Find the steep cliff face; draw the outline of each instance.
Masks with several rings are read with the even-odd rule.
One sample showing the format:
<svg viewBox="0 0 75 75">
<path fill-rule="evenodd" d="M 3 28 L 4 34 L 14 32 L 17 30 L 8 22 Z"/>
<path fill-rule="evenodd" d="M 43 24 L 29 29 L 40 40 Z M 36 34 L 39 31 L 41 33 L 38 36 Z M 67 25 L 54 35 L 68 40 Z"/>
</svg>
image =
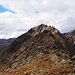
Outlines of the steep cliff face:
<svg viewBox="0 0 75 75">
<path fill-rule="evenodd" d="M 31 75 L 31 74 L 35 75 L 39 74 L 37 75 L 54 74 L 59 74 L 64 75 L 64 73 L 71 73 L 69 72 L 74 73 L 75 71 L 75 64 L 74 66 L 75 62 L 75 56 L 74 58 L 75 52 L 75 46 L 72 42 L 68 41 L 66 37 L 57 30 L 56 28 L 42 24 L 36 27 L 32 28 L 26 33 L 17 38 L 9 47 L 6 47 L 8 48 L 1 53 L 6 52 L 0 56 L 1 57 L 2 57 L 0 61 L 0 62 L 5 64 L 6 68 L 5 70 L 7 71 L 11 71 L 11 72 L 7 72 L 10 74 L 8 75 L 20 75 L 18 74 L 25 75 Z M 12 71 L 10 70 L 14 70 Z M 19 69 L 16 69 L 17 68 Z"/>
</svg>

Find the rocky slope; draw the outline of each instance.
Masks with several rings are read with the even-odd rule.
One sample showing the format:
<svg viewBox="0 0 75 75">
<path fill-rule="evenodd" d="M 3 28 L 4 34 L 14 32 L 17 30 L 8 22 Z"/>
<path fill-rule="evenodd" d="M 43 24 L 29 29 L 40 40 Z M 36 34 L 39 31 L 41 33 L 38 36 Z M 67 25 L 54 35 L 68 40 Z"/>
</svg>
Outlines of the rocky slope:
<svg viewBox="0 0 75 75">
<path fill-rule="evenodd" d="M 30 41 L 31 38 L 35 37 L 36 35 L 44 31 L 44 30 L 49 30 L 51 27 L 49 27 L 47 25 L 42 24 L 38 26 L 30 29 L 29 31 L 22 35 L 18 37 L 17 39 L 10 45 L 7 48 L 4 49 L 0 52 L 0 57 L 1 59 L 0 59 L 0 62 L 5 63 L 9 60 L 5 59 L 4 58 L 9 57 L 13 54 L 22 46 L 23 43 L 26 43 L 27 41 Z M 2 59 L 3 58 L 3 59 Z"/>
<path fill-rule="evenodd" d="M 11 45 L 6 48 L 8 49 L 3 50 L 0 55 L 1 55 L 0 58 L 0 62 L 2 66 L 3 64 L 6 68 L 5 71 L 9 72 L 6 74 L 13 75 L 56 75 L 54 74 L 58 75 L 62 75 L 66 74 L 67 75 L 71 74 L 75 74 L 75 46 L 72 42 L 68 41 L 66 37 L 57 30 L 56 28 L 42 24 L 36 27 L 32 28 L 26 33 L 17 38 Z"/>
<path fill-rule="evenodd" d="M 64 34 L 68 39 L 70 41 L 74 43 L 75 45 L 75 30 L 73 30 L 67 33 L 64 33 Z"/>
</svg>

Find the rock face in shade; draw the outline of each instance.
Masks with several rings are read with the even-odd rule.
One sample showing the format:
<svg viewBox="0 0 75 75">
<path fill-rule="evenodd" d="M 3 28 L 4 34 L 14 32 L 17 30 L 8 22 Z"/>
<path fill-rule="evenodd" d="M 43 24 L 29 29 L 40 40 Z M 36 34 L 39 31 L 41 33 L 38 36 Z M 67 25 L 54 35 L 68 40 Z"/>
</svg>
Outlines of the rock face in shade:
<svg viewBox="0 0 75 75">
<path fill-rule="evenodd" d="M 64 33 L 64 34 L 67 38 L 67 39 L 75 44 L 75 30 L 73 30 L 67 33 Z"/>
<path fill-rule="evenodd" d="M 45 74 L 49 75 L 49 74 L 53 75 L 57 74 L 57 75 L 61 74 L 60 75 L 68 74 L 69 75 L 71 73 L 72 75 L 75 71 L 75 60 L 74 62 L 75 58 L 75 45 L 71 42 L 62 34 L 58 31 L 59 30 L 53 27 L 42 24 L 40 25 L 30 29 L 27 33 L 24 34 L 19 37 L 9 46 L 1 52 L 0 57 L 0 62 L 3 66 L 7 66 L 5 67 L 5 71 L 11 71 L 7 73 L 9 73 L 9 75 L 16 75 L 20 74 L 25 75 L 45 75 Z"/>
</svg>

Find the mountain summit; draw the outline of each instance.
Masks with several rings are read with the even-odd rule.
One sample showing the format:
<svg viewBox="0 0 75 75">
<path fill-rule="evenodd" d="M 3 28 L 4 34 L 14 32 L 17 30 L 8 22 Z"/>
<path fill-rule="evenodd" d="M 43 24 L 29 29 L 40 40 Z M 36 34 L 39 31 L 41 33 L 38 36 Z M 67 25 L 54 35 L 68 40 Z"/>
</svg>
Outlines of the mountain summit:
<svg viewBox="0 0 75 75">
<path fill-rule="evenodd" d="M 10 75 L 20 75 L 18 74 L 25 75 L 51 75 L 49 74 L 54 75 L 63 75 L 67 73 L 68 74 L 70 73 L 71 74 L 75 72 L 75 68 L 74 70 L 75 64 L 74 66 L 75 62 L 74 60 L 75 58 L 75 49 L 74 51 L 75 47 L 75 46 L 72 42 L 68 41 L 68 39 L 55 28 L 53 27 L 42 24 L 40 25 L 30 29 L 29 31 L 19 37 L 10 45 L 0 53 L 1 57 L 0 55 L 0 65 L 1 63 L 4 67 L 5 65 L 5 72 L 6 70 L 9 74 Z"/>
<path fill-rule="evenodd" d="M 48 30 L 52 31 L 57 30 L 58 33 L 58 30 L 53 27 L 42 24 L 40 25 L 30 29 L 28 32 L 32 34 L 37 34 L 43 32 L 44 30 Z"/>
</svg>

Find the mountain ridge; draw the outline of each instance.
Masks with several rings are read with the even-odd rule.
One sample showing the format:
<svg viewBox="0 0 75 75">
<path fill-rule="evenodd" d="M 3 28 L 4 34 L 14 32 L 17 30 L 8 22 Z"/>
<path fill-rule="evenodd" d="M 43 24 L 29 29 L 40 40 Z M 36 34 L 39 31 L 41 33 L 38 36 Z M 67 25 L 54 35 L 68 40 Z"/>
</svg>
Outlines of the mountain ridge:
<svg viewBox="0 0 75 75">
<path fill-rule="evenodd" d="M 32 73 L 33 75 L 37 75 L 37 73 L 36 69 L 39 70 L 40 74 L 39 72 L 38 75 L 44 75 L 44 72 L 43 71 L 47 72 L 46 69 L 50 70 L 55 67 L 56 67 L 60 68 L 62 72 L 63 72 L 65 68 L 67 69 L 67 68 L 71 69 L 69 71 L 70 73 L 72 68 L 74 73 L 75 70 L 74 67 L 75 60 L 74 62 L 75 49 L 74 51 L 75 47 L 75 45 L 71 42 L 67 40 L 67 39 L 64 35 L 59 32 L 59 30 L 53 27 L 42 24 L 38 26 L 30 29 L 27 33 L 25 33 L 16 39 L 11 45 L 6 48 L 8 49 L 3 50 L 3 51 L 0 55 L 2 54 L 4 55 L 0 56 L 0 63 L 4 63 L 6 67 L 5 70 L 6 71 L 10 74 L 8 75 L 12 75 L 12 72 L 15 75 L 21 74 L 22 69 L 23 71 L 22 75 L 25 73 L 27 73 L 24 75 L 30 75 Z M 30 65 L 30 69 L 29 70 L 28 65 Z M 67 73 L 66 72 L 68 73 L 68 71 L 66 70 L 67 71 L 63 73 Z M 56 75 L 58 71 L 57 69 L 56 73 Z M 63 69 L 62 69 L 61 67 L 63 67 Z M 67 66 L 69 65 L 70 67 Z M 17 72 L 18 74 L 15 73 Z M 49 71 L 48 73 L 50 74 Z M 59 74 L 61 73 L 60 71 Z M 26 66 L 26 70 L 25 68 Z M 33 70 L 34 68 L 34 72 Z M 6 53 L 3 53 L 4 52 Z M 34 63 L 36 64 L 33 64 Z M 8 72 L 9 71 L 11 72 Z"/>
</svg>

